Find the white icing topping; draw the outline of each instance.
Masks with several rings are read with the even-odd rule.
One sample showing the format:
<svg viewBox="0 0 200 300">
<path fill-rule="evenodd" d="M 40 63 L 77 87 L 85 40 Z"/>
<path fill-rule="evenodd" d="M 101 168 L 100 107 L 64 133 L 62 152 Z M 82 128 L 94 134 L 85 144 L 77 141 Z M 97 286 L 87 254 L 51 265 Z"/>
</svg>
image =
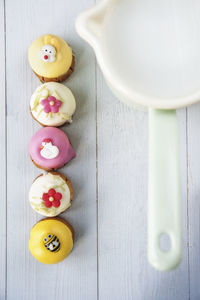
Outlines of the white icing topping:
<svg viewBox="0 0 200 300">
<path fill-rule="evenodd" d="M 31 205 L 34 210 L 44 216 L 48 216 L 52 217 L 58 215 L 65 210 L 71 205 L 70 200 L 70 191 L 68 186 L 65 180 L 62 179 L 59 175 L 55 175 L 50 173 L 46 173 L 41 176 L 38 177 L 33 183 L 30 189 L 29 194 L 29 200 Z M 42 199 L 43 194 L 49 192 L 47 191 L 52 188 L 53 188 L 58 192 L 62 194 L 62 197 L 60 201 L 60 206 L 58 207 L 51 206 L 50 208 L 46 207 L 43 200 Z"/>
<path fill-rule="evenodd" d="M 48 97 L 48 90 L 47 89 L 43 89 L 41 92 L 41 96 L 45 98 L 44 99 Z"/>
<path fill-rule="evenodd" d="M 38 87 L 31 97 L 30 106 L 32 115 L 36 119 L 42 124 L 46 126 L 60 126 L 66 122 L 72 123 L 72 115 L 74 114 L 76 107 L 75 99 L 71 91 L 67 87 L 62 84 L 54 82 L 50 82 Z M 48 114 L 44 112 L 44 106 L 40 103 L 42 99 L 46 99 L 50 96 L 54 96 L 57 100 L 61 100 L 62 104 L 59 108 L 59 113 L 54 113 L 50 112 Z"/>
<path fill-rule="evenodd" d="M 51 45 L 44 45 L 39 53 L 41 59 L 45 62 L 54 62 L 56 59 L 56 49 Z"/>
<path fill-rule="evenodd" d="M 40 154 L 43 158 L 47 159 L 51 159 L 55 158 L 59 155 L 59 151 L 58 147 L 52 144 L 52 142 L 42 142 L 42 148 L 40 152 Z"/>
</svg>

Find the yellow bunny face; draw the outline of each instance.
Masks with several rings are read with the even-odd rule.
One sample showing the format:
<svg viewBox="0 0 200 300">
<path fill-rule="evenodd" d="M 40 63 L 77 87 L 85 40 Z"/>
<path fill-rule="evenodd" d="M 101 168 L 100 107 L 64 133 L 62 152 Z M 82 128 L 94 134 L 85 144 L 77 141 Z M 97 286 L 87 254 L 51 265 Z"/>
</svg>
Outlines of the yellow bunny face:
<svg viewBox="0 0 200 300">
<path fill-rule="evenodd" d="M 66 73 L 69 69 L 72 63 L 72 50 L 64 40 L 58 37 L 53 35 L 48 34 L 43 36 L 42 36 L 34 41 L 30 47 L 28 55 L 30 64 L 34 72 L 40 76 L 43 76 L 49 78 L 53 78 L 61 76 Z"/>
</svg>

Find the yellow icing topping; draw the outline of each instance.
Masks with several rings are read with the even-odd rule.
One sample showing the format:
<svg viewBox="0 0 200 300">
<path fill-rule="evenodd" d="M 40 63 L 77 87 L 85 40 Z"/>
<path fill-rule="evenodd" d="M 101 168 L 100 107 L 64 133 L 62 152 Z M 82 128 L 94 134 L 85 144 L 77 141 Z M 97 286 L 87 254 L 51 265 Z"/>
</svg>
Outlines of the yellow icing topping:
<svg viewBox="0 0 200 300">
<path fill-rule="evenodd" d="M 43 76 L 49 78 L 54 78 L 62 75 L 66 73 L 70 67 L 72 62 L 72 50 L 64 40 L 57 36 L 48 34 L 49 35 L 44 35 L 40 37 L 33 42 L 29 48 L 28 55 L 29 62 L 33 71 L 37 73 L 38 75 Z M 51 62 L 47 62 L 42 59 L 41 60 L 40 52 L 44 45 L 49 45 L 53 46 L 56 50 L 56 57 L 55 61 Z"/>
<path fill-rule="evenodd" d="M 46 264 L 53 264 L 57 263 L 61 261 L 68 256 L 71 251 L 73 247 L 73 238 L 72 233 L 69 227 L 58 219 L 46 219 L 35 224 L 30 233 L 29 248 L 32 255 L 39 261 Z M 49 234 L 53 235 L 58 238 L 60 243 L 60 247 L 58 251 L 54 252 L 49 251 L 45 246 L 44 240 Z"/>
</svg>

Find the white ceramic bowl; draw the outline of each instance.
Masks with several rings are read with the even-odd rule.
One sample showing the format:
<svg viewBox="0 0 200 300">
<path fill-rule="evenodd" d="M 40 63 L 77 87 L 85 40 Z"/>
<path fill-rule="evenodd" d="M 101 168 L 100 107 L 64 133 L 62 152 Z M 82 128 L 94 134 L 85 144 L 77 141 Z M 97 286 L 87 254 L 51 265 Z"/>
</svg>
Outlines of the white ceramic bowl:
<svg viewBox="0 0 200 300">
<path fill-rule="evenodd" d="M 110 88 L 118 98 L 129 105 L 138 104 L 150 108 L 149 119 L 149 198 L 148 231 L 148 255 L 150 263 L 159 270 L 168 270 L 176 267 L 181 259 L 181 214 L 178 133 L 175 109 L 197 102 L 200 98 L 200 22 L 194 21 L 199 19 L 200 11 L 200 2 L 194 0 L 188 1 L 184 0 L 164 1 L 153 0 L 149 1 L 141 0 L 102 0 L 94 7 L 80 14 L 76 22 L 76 28 L 79 34 L 83 38 L 93 47 L 100 67 Z M 167 234 L 171 242 L 171 247 L 168 252 L 160 248 L 160 239 L 163 234 Z"/>
</svg>

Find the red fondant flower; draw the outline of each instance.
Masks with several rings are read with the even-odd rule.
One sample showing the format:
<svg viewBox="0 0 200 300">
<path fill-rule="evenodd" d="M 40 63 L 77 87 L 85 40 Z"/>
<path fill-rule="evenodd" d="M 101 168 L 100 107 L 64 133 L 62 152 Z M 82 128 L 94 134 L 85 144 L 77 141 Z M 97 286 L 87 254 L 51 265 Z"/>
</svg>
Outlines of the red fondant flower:
<svg viewBox="0 0 200 300">
<path fill-rule="evenodd" d="M 55 96 L 50 96 L 46 99 L 42 99 L 40 103 L 44 106 L 44 112 L 47 113 L 53 112 L 54 113 L 58 113 L 59 111 L 59 107 L 61 106 L 62 102 L 54 97 Z"/>
<path fill-rule="evenodd" d="M 48 193 L 43 193 L 43 194 L 42 198 L 46 207 L 52 207 L 50 206 L 59 207 L 60 205 L 60 201 L 62 198 L 62 194 L 58 192 L 55 191 L 55 189 L 49 189 Z"/>
</svg>

